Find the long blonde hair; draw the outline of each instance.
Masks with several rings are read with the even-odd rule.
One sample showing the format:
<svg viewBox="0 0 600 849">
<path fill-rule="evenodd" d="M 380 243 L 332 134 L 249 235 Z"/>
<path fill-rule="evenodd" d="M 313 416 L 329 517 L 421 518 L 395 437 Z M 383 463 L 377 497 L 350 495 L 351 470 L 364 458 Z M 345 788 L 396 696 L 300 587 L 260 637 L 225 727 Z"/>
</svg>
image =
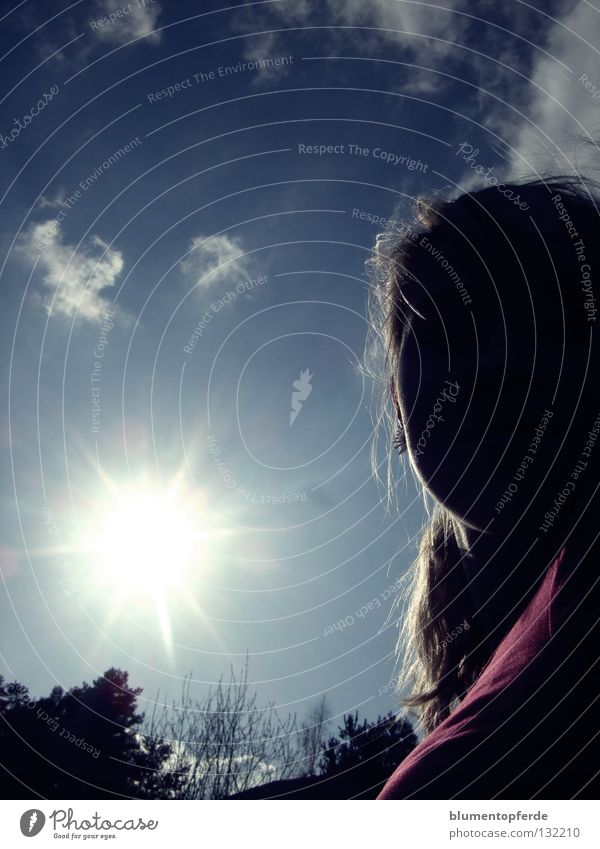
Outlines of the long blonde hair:
<svg viewBox="0 0 600 849">
<path fill-rule="evenodd" d="M 420 722 L 426 732 L 430 731 L 446 718 L 477 677 L 490 653 L 485 651 L 485 641 L 473 616 L 473 604 L 462 564 L 462 553 L 458 546 L 451 519 L 442 506 L 436 505 L 432 516 L 424 528 L 420 541 L 418 553 L 412 567 L 412 581 L 408 588 L 408 602 L 399 636 L 398 649 L 403 665 L 398 684 L 412 689 L 411 694 L 403 699 L 404 705 L 417 709 Z"/>
<path fill-rule="evenodd" d="M 403 610 L 397 650 L 401 668 L 396 688 L 411 694 L 402 699 L 404 705 L 416 709 L 422 728 L 428 733 L 450 714 L 488 662 L 501 637 L 483 633 L 478 622 L 463 563 L 464 553 L 459 546 L 451 516 L 441 504 L 435 504 L 423 529 L 417 555 L 409 572 L 410 579 L 398 601 Z M 414 255 L 415 236 L 445 231 L 445 239 L 454 239 L 453 227 L 443 226 L 449 214 L 464 225 L 465 209 L 471 201 L 470 195 L 463 195 L 463 204 L 419 197 L 412 214 L 410 229 L 393 221 L 384 233 L 379 234 L 373 254 L 367 265 L 370 280 L 369 327 L 365 363 L 379 400 L 374 421 L 376 438 L 373 443 L 372 463 L 375 476 L 380 479 L 379 444 L 383 433 L 388 449 L 398 420 L 389 389 L 398 374 L 401 340 L 404 327 L 401 288 L 407 275 L 406 258 Z M 575 180 L 558 180 L 510 186 L 516 194 L 525 192 L 534 204 L 546 204 L 551 191 L 559 188 L 564 201 L 582 216 L 594 208 Z M 504 196 L 494 190 L 486 189 L 484 205 L 510 227 L 511 210 Z M 387 463 L 386 488 L 389 495 L 394 489 L 395 471 L 391 460 Z M 478 236 L 484 239 L 488 237 L 484 224 L 477 222 Z M 483 209 L 479 191 L 473 201 Z M 387 449 L 387 458 L 394 453 Z"/>
</svg>

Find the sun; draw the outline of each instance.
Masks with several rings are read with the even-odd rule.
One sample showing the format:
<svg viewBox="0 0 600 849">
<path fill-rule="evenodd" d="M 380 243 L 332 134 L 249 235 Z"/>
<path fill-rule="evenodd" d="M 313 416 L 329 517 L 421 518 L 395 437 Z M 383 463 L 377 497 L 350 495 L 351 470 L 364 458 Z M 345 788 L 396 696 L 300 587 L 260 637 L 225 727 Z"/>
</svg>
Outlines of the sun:
<svg viewBox="0 0 600 849">
<path fill-rule="evenodd" d="M 134 491 L 117 493 L 113 503 L 101 517 L 97 529 L 97 550 L 94 566 L 94 580 L 116 586 L 121 593 L 156 596 L 182 586 L 194 556 L 207 557 L 207 551 L 202 551 L 199 517 L 191 516 L 188 509 L 171 493 Z"/>
<path fill-rule="evenodd" d="M 208 493 L 187 483 L 182 470 L 166 481 L 143 471 L 137 478 L 124 482 L 101 471 L 99 490 L 87 490 L 71 549 L 80 562 L 83 587 L 80 599 L 103 613 L 102 628 L 108 631 L 118 623 L 122 626 L 134 621 L 148 630 L 157 622 L 165 648 L 171 653 L 173 643 L 173 624 L 182 619 L 184 613 L 204 618 L 203 581 L 210 582 L 215 570 L 221 572 L 228 547 L 227 540 L 235 531 L 211 510 Z"/>
<path fill-rule="evenodd" d="M 167 485 L 147 477 L 125 484 L 104 476 L 103 497 L 95 500 L 86 513 L 86 520 L 80 536 L 79 550 L 83 555 L 90 591 L 97 594 L 98 600 L 119 607 L 126 605 L 138 608 L 153 608 L 191 603 L 190 589 L 200 574 L 206 574 L 213 561 L 215 548 L 225 533 L 224 529 L 215 527 L 210 519 L 205 495 L 183 486 L 179 477 Z"/>
</svg>

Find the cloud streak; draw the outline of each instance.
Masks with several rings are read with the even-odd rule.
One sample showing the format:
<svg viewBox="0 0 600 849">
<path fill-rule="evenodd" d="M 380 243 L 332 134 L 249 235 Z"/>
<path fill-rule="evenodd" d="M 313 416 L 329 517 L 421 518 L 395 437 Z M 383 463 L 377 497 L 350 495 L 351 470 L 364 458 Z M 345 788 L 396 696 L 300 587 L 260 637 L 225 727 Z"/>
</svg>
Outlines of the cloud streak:
<svg viewBox="0 0 600 849">
<path fill-rule="evenodd" d="M 187 256 L 180 262 L 180 269 L 187 279 L 196 284 L 201 291 L 215 288 L 224 283 L 236 283 L 247 280 L 250 276 L 251 263 L 240 241 L 225 234 L 208 236 L 200 235 L 195 237 L 191 240 Z"/>
<path fill-rule="evenodd" d="M 106 22 L 96 27 L 92 22 L 93 36 L 100 40 L 117 45 L 124 44 L 144 36 L 149 43 L 159 44 L 162 38 L 162 32 L 156 31 L 161 8 L 159 0 L 131 0 L 127 2 L 120 0 L 97 0 L 96 11 L 96 22 L 102 20 Z"/>
<path fill-rule="evenodd" d="M 456 44 L 463 40 L 469 26 L 468 18 L 453 13 L 462 0 L 439 0 L 434 11 L 425 3 L 390 2 L 382 0 L 366 3 L 362 0 L 325 0 L 319 4 L 298 0 L 298 2 L 276 4 L 267 7 L 260 13 L 254 9 L 238 19 L 235 30 L 251 32 L 273 28 L 307 28 L 304 35 L 311 38 L 311 47 L 319 52 L 325 44 L 327 52 L 332 55 L 355 51 L 357 56 L 377 56 L 385 45 L 402 46 L 402 54 L 397 58 L 410 63 L 422 59 L 425 50 L 430 62 L 442 61 L 456 50 Z M 288 50 L 282 46 L 285 38 L 281 33 L 265 32 L 247 39 L 244 58 L 253 60 L 268 53 L 272 55 Z M 416 69 L 404 72 L 405 79 L 400 86 L 416 92 L 430 92 L 441 83 L 429 71 L 421 72 Z M 262 74 L 259 81 L 265 80 L 269 75 Z M 316 38 L 321 42 L 317 49 Z"/>
</svg>

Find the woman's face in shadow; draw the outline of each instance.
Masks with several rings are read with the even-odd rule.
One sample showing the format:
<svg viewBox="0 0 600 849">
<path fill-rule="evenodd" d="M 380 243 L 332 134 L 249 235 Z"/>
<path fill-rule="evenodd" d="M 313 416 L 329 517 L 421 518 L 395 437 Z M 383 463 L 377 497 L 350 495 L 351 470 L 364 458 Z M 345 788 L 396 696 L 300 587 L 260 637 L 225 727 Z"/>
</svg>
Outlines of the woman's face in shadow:
<svg viewBox="0 0 600 849">
<path fill-rule="evenodd" d="M 402 308 L 404 326 L 401 343 L 396 387 L 399 410 L 404 426 L 409 458 L 417 475 L 427 490 L 457 518 L 472 527 L 482 531 L 498 514 L 495 507 L 522 462 L 532 435 L 546 405 L 540 398 L 539 385 L 534 387 L 532 380 L 536 351 L 533 311 L 517 301 L 501 302 L 493 285 L 469 292 L 470 305 L 447 273 L 440 267 L 426 282 L 410 281 L 402 293 L 407 302 Z M 524 475 L 520 488 L 520 504 L 529 503 L 534 474 Z"/>
</svg>

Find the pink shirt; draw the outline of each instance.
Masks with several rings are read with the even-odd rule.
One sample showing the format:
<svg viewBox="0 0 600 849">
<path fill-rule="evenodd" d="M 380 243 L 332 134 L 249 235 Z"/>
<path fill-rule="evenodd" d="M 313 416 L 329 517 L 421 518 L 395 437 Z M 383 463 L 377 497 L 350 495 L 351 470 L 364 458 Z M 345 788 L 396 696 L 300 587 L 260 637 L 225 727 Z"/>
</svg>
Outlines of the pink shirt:
<svg viewBox="0 0 600 849">
<path fill-rule="evenodd" d="M 599 593 L 586 573 L 586 561 L 574 571 L 563 548 L 546 573 L 534 597 L 496 649 L 490 661 L 457 708 L 413 750 L 390 777 L 378 799 L 463 799 L 598 798 L 600 787 L 600 672 Z"/>
</svg>

